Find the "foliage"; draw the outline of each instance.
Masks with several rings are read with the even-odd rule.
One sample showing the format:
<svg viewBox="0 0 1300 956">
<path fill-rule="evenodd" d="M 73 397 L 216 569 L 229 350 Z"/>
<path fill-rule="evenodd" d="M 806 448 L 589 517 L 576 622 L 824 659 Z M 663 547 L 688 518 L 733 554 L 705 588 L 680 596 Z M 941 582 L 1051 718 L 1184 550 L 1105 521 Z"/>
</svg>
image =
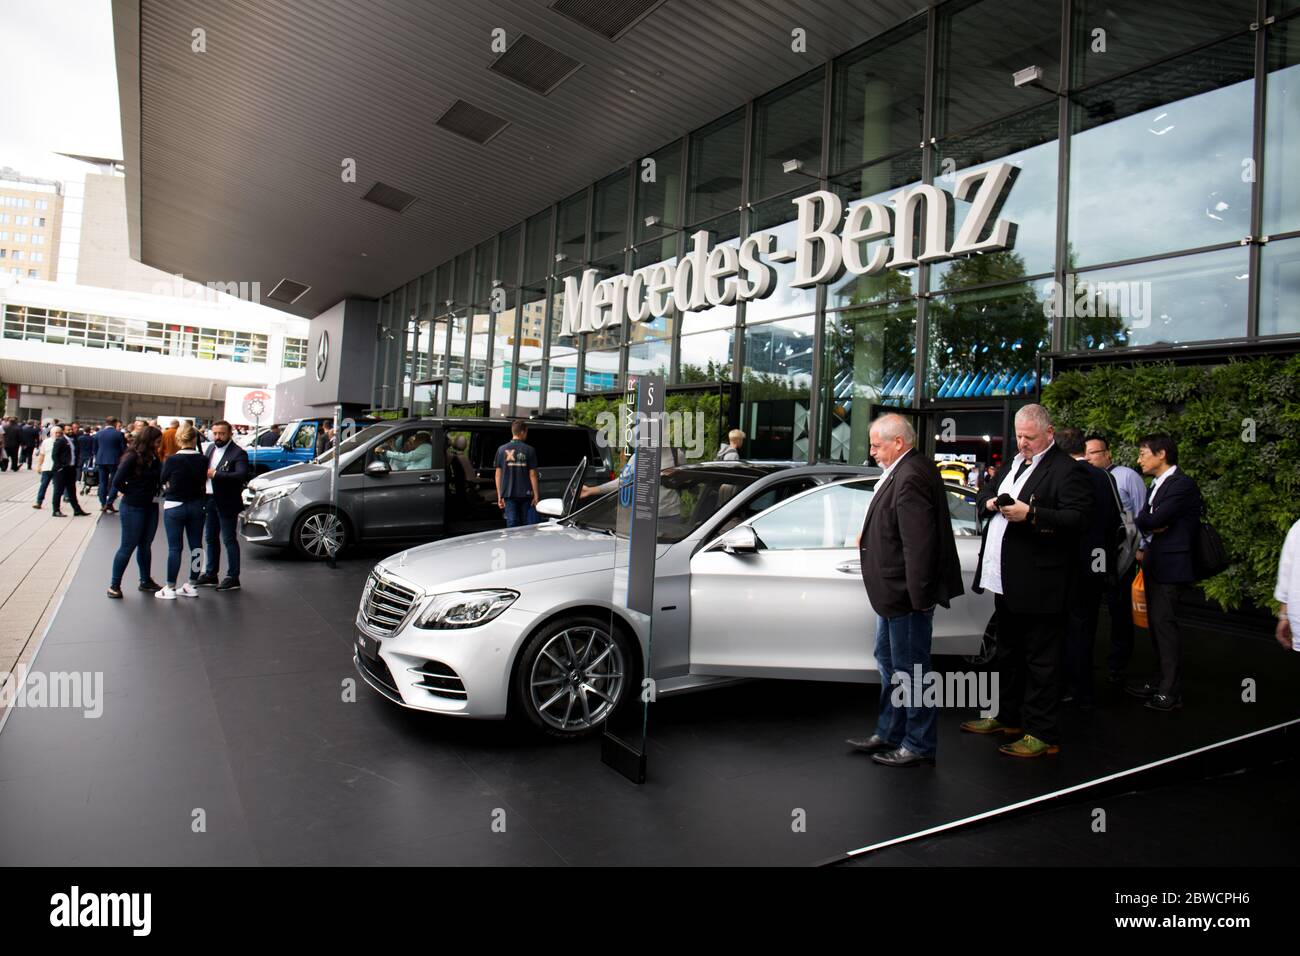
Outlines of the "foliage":
<svg viewBox="0 0 1300 956">
<path fill-rule="evenodd" d="M 696 426 L 702 427 L 703 437 L 698 443 L 703 460 L 711 459 L 719 447 L 722 426 L 720 397 L 716 389 L 702 390 L 670 390 L 664 405 L 670 431 L 676 428 L 673 424 L 689 417 L 691 423 L 682 427 L 685 436 L 671 433 L 665 437 L 674 439 L 674 444 L 681 448 L 684 444 L 682 437 L 692 438 L 690 444 L 695 444 Z M 578 399 L 574 411 L 574 422 L 601 431 L 606 421 L 620 421 L 622 401 L 614 398 L 595 396 Z M 623 459 L 621 446 L 614 449 L 616 458 Z M 603 418 L 604 413 L 614 415 L 613 419 Z"/>
<path fill-rule="evenodd" d="M 1043 400 L 1057 423 L 1108 436 L 1115 462 L 1135 466 L 1138 439 L 1147 434 L 1166 431 L 1178 441 L 1179 467 L 1196 480 L 1207 505 L 1207 517 L 1222 537 L 1232 563 L 1225 572 L 1201 584 L 1207 596 L 1228 610 L 1249 602 L 1260 608 L 1276 608 L 1273 595 L 1281 546 L 1289 527 L 1300 517 L 1300 356 L 1261 357 L 1217 366 L 1178 366 L 1168 363 L 1103 367 L 1060 374 L 1043 392 Z"/>
</svg>

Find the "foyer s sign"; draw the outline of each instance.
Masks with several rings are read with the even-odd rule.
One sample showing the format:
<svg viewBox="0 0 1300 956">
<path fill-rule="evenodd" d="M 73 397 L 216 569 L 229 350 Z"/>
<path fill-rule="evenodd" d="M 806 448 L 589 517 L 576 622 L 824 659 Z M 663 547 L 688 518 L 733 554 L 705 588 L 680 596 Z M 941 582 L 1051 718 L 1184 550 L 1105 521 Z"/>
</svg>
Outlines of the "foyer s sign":
<svg viewBox="0 0 1300 956">
<path fill-rule="evenodd" d="M 594 268 L 565 278 L 562 334 L 579 334 L 621 325 L 625 314 L 634 322 L 648 322 L 673 310 L 696 311 L 764 298 L 775 290 L 776 272 L 769 262 L 795 262 L 792 288 L 807 288 L 839 279 L 844 273 L 864 275 L 1013 247 L 1017 225 L 997 216 L 1020 169 L 1009 162 L 956 173 L 951 194 L 935 184 L 914 184 L 891 195 L 887 204 L 869 200 L 852 207 L 845 217 L 843 200 L 833 192 L 818 189 L 790 201 L 797 207 L 795 249 L 774 249 L 776 235 L 758 231 L 737 246 L 720 245 L 710 249 L 708 232 L 702 229 L 691 236 L 691 250 L 676 264 L 660 263 L 600 281 Z M 970 202 L 970 208 L 955 234 L 954 199 Z"/>
</svg>

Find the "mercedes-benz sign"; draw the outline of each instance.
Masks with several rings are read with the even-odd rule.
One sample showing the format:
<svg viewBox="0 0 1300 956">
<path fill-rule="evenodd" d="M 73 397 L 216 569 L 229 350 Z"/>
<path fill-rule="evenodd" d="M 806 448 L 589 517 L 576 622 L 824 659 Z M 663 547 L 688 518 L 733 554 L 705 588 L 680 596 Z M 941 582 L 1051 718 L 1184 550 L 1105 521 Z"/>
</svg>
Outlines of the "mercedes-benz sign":
<svg viewBox="0 0 1300 956">
<path fill-rule="evenodd" d="M 328 331 L 322 330 L 317 347 L 315 361 L 315 374 L 318 381 L 323 382 L 328 367 L 329 351 Z"/>
</svg>

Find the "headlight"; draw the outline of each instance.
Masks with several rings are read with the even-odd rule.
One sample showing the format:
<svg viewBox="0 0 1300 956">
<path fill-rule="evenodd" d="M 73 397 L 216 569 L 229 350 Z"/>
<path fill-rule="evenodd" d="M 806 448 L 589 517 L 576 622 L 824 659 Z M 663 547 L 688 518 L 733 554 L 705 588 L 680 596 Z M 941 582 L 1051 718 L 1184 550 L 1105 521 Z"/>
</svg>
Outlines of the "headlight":
<svg viewBox="0 0 1300 956">
<path fill-rule="evenodd" d="M 513 590 L 497 589 L 454 592 L 436 595 L 428 608 L 417 621 L 417 627 L 432 629 L 449 629 L 474 627 L 490 621 L 511 605 L 520 596 Z"/>
<path fill-rule="evenodd" d="M 288 483 L 290 484 L 278 485 L 258 493 L 257 504 L 265 504 L 283 497 L 290 495 L 300 487 L 300 483 Z"/>
</svg>

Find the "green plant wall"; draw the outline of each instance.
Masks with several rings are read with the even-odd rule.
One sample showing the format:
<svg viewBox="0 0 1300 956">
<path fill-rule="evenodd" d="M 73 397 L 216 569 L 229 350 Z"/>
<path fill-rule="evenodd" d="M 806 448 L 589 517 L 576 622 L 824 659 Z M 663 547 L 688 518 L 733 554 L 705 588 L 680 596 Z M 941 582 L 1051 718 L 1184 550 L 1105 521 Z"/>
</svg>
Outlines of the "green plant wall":
<svg viewBox="0 0 1300 956">
<path fill-rule="evenodd" d="M 721 422 L 721 402 L 719 393 L 714 390 L 670 393 L 665 402 L 665 411 L 671 420 L 675 415 L 679 421 L 684 416 L 700 416 L 692 419 L 692 430 L 697 422 L 703 432 L 703 438 L 699 443 L 700 457 L 687 459 L 693 461 L 712 459 L 720 446 Z M 602 413 L 608 412 L 618 416 L 621 400 L 603 397 L 580 398 L 574 407 L 574 422 L 600 431 L 603 423 Z M 625 459 L 620 446 L 612 449 L 617 464 L 621 464 Z"/>
<path fill-rule="evenodd" d="M 1137 442 L 1145 434 L 1164 431 L 1178 442 L 1179 466 L 1197 481 L 1207 506 L 1208 518 L 1221 535 L 1233 563 L 1225 572 L 1201 584 L 1206 596 L 1228 611 L 1248 602 L 1260 608 L 1277 609 L 1273 596 L 1281 545 L 1290 526 L 1300 517 L 1300 356 L 1255 358 L 1216 366 L 1175 366 L 1169 363 L 1106 367 L 1061 373 L 1043 392 L 1043 400 L 1058 427 L 1072 425 L 1087 433 L 1103 433 L 1109 438 L 1115 463 L 1136 467 Z"/>
</svg>

